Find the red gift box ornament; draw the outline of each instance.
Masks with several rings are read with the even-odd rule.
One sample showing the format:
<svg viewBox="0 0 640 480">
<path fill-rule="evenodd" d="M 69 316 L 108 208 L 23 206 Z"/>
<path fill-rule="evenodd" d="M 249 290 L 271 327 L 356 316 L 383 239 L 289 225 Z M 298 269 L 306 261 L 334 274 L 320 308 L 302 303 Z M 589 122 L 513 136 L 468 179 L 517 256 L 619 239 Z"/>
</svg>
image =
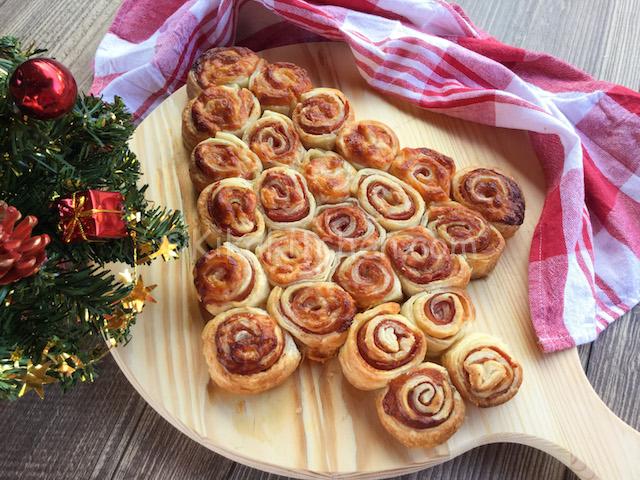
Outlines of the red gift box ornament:
<svg viewBox="0 0 640 480">
<path fill-rule="evenodd" d="M 58 201 L 58 209 L 60 217 L 59 227 L 62 233 L 63 240 L 68 243 L 80 240 L 89 241 L 113 239 L 125 237 L 128 233 L 125 221 L 123 217 L 123 195 L 118 192 L 109 192 L 94 190 L 90 190 L 83 192 L 76 192 L 69 198 L 65 198 Z"/>
</svg>

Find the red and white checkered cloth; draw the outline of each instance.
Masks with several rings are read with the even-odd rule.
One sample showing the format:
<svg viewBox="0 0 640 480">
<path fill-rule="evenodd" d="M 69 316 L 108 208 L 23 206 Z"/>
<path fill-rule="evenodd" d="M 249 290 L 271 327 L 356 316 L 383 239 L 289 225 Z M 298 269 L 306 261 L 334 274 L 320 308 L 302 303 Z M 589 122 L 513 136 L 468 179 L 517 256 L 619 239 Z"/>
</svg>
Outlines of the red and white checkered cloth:
<svg viewBox="0 0 640 480">
<path fill-rule="evenodd" d="M 183 84 L 191 64 L 200 52 L 214 45 L 242 45 L 258 50 L 280 45 L 324 39 L 344 41 L 350 46 L 361 74 L 371 86 L 437 112 L 485 124 L 527 130 L 545 172 L 548 189 L 543 211 L 532 241 L 529 270 L 529 293 L 531 314 L 540 345 L 546 351 L 554 351 L 594 340 L 601 330 L 640 301 L 640 94 L 623 87 L 593 80 L 590 76 L 555 58 L 505 45 L 476 28 L 460 8 L 439 0 L 341 0 L 322 2 L 299 0 L 188 0 L 126 0 L 96 53 L 94 91 L 108 98 L 120 95 L 138 119 L 144 117 L 170 93 Z"/>
</svg>

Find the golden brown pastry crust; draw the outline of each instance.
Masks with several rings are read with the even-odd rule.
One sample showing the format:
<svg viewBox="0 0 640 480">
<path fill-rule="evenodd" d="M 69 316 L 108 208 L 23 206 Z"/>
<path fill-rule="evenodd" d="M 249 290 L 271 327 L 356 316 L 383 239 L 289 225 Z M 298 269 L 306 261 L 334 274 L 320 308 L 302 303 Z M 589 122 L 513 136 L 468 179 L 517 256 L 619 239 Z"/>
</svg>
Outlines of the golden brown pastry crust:
<svg viewBox="0 0 640 480">
<path fill-rule="evenodd" d="M 410 296 L 425 290 L 451 286 L 464 288 L 469 282 L 471 274 L 471 269 L 462 255 L 452 255 L 448 247 L 443 241 L 438 239 L 426 228 L 422 226 L 417 226 L 390 233 L 382 248 L 400 279 L 405 295 Z"/>
<path fill-rule="evenodd" d="M 257 156 L 249 149 L 245 143 L 234 135 L 218 132 L 215 138 L 207 139 L 197 144 L 190 156 L 189 169 L 190 177 L 197 192 L 201 191 L 210 184 L 225 178 L 237 177 L 249 180 L 255 179 L 262 171 L 262 164 Z"/>
<path fill-rule="evenodd" d="M 346 200 L 350 197 L 350 185 L 356 173 L 355 168 L 339 155 L 334 152 L 315 149 L 310 149 L 305 156 L 302 165 L 301 170 L 306 179 L 310 190 L 319 204 L 333 204 L 342 202 Z"/>
<path fill-rule="evenodd" d="M 427 348 L 424 336 L 420 329 L 411 321 L 399 314 L 400 306 L 396 303 L 385 303 L 356 315 L 346 341 L 340 350 L 339 359 L 345 378 L 355 387 L 362 390 L 373 390 L 382 388 L 395 378 L 419 364 L 424 360 Z"/>
<path fill-rule="evenodd" d="M 218 386 L 233 393 L 244 394 L 253 394 L 262 392 L 280 385 L 294 372 L 301 360 L 301 356 L 290 334 L 282 329 L 272 317 L 264 310 L 251 307 L 242 307 L 223 312 L 207 323 L 202 333 L 203 350 L 211 378 Z"/>
<path fill-rule="evenodd" d="M 519 227 L 524 222 L 525 208 L 525 200 L 521 189 L 514 179 L 496 168 L 471 167 L 461 170 L 453 177 L 452 188 L 452 195 L 454 199 L 463 205 L 480 213 L 506 238 L 513 236 Z"/>
<path fill-rule="evenodd" d="M 427 148 L 402 148 L 391 164 L 390 173 L 406 182 L 417 190 L 428 205 L 432 202 L 441 202 L 449 199 L 451 179 L 455 171 L 455 165 L 453 159 L 438 152 Z"/>
<path fill-rule="evenodd" d="M 208 138 L 216 136 L 217 132 L 221 131 L 241 136 L 245 129 L 260 116 L 260 105 L 257 99 L 249 90 L 235 86 L 214 86 L 202 91 L 199 95 L 188 102 L 182 114 L 182 136 L 185 147 L 190 151 L 199 143 Z"/>
<path fill-rule="evenodd" d="M 306 148 L 317 148 L 327 150 L 334 150 L 337 134 L 343 126 L 354 120 L 354 113 L 350 103 L 342 91 L 331 88 L 315 88 L 301 95 L 300 100 L 293 111 L 292 119 L 296 129 L 303 143 Z"/>
<path fill-rule="evenodd" d="M 454 384 L 465 399 L 480 407 L 493 407 L 504 403 L 511 399 L 517 392 L 522 382 L 522 367 L 511 355 L 507 346 L 499 339 L 490 335 L 481 333 L 470 333 L 465 336 L 445 353 L 442 360 L 449 373 Z"/>
<path fill-rule="evenodd" d="M 288 166 L 294 168 L 299 168 L 305 156 L 306 151 L 303 146 L 290 118 L 279 113 L 267 110 L 263 114 L 261 118 L 247 128 L 243 135 L 243 139 L 250 149 L 258 155 L 265 168 L 276 166 Z"/>
<path fill-rule="evenodd" d="M 353 164 L 357 169 L 372 168 L 387 171 L 390 167 L 392 162 L 398 153 L 399 141 L 392 129 L 383 123 L 373 120 L 363 120 L 347 124 L 340 130 L 336 140 L 336 151 Z"/>
<path fill-rule="evenodd" d="M 489 223 L 478 213 L 456 202 L 448 201 L 449 202 L 434 203 L 427 210 L 427 216 L 429 220 L 428 228 L 448 245 L 452 253 L 460 254 L 464 256 L 472 270 L 471 278 L 476 279 L 486 276 L 493 270 L 505 247 L 505 240 L 496 228 Z"/>
<path fill-rule="evenodd" d="M 271 110 L 289 116 L 302 94 L 313 88 L 308 72 L 303 68 L 290 62 L 281 62 L 269 63 L 263 58 L 249 79 L 249 88 L 259 100 L 264 110 Z"/>
<path fill-rule="evenodd" d="M 460 395 L 452 383 L 446 370 L 438 364 L 425 362 L 391 381 L 389 385 L 376 395 L 376 409 L 380 420 L 385 429 L 402 444 L 408 447 L 432 448 L 445 442 L 460 428 L 465 416 L 465 405 Z"/>
<path fill-rule="evenodd" d="M 246 47 L 215 47 L 203 52 L 194 63 L 188 75 L 187 82 L 187 93 L 190 98 L 194 98 L 203 90 L 211 86 L 236 84 L 241 87 L 248 87 L 249 78 L 256 68 L 260 59 L 253 51 Z"/>
<path fill-rule="evenodd" d="M 414 321 L 426 336 L 428 356 L 434 358 L 439 356 L 464 335 L 467 325 L 475 319 L 475 308 L 466 292 L 460 288 L 448 287 L 419 293 L 411 297 L 403 304 L 401 314 Z"/>
<path fill-rule="evenodd" d="M 323 362 L 334 356 L 346 339 L 348 330 L 357 311 L 355 302 L 351 296 L 338 285 L 332 282 L 300 282 L 285 288 L 275 287 L 270 294 L 267 308 L 270 314 L 277 320 L 281 327 L 288 331 L 302 345 L 301 349 L 307 358 L 316 361 Z"/>
</svg>

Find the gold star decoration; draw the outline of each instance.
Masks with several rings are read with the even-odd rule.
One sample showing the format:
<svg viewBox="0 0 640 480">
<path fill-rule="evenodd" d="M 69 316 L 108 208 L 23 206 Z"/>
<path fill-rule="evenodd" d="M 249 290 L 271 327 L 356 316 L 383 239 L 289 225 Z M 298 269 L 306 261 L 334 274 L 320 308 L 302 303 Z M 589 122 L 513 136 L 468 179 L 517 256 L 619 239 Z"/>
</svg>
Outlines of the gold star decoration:
<svg viewBox="0 0 640 480">
<path fill-rule="evenodd" d="M 104 320 L 105 318 L 107 328 L 112 330 L 116 330 L 127 326 L 129 322 L 132 318 L 132 315 L 123 311 L 122 309 L 117 309 L 115 313 L 111 315 L 104 315 Z"/>
<path fill-rule="evenodd" d="M 162 237 L 161 243 L 157 250 L 148 256 L 150 260 L 160 256 L 162 256 L 165 261 L 169 261 L 173 258 L 178 258 L 177 250 L 178 246 L 174 244 L 169 241 L 166 235 Z"/>
<path fill-rule="evenodd" d="M 125 309 L 132 310 L 138 313 L 142 312 L 146 302 L 156 303 L 156 301 L 150 294 L 151 291 L 155 289 L 157 285 L 145 286 L 142 276 L 140 274 L 131 292 L 121 301 L 122 305 Z"/>
<path fill-rule="evenodd" d="M 22 359 L 23 355 L 23 350 L 20 348 L 18 348 L 12 352 L 11 353 L 10 358 L 11 362 L 15 362 L 14 363 L 18 362 Z"/>
<path fill-rule="evenodd" d="M 78 368 L 82 368 L 83 364 L 81 360 L 75 355 L 70 355 L 67 353 L 63 353 L 58 356 L 58 360 L 59 365 L 56 370 L 56 371 L 66 377 L 70 377 Z"/>
<path fill-rule="evenodd" d="M 47 372 L 52 362 L 48 362 L 41 364 L 33 365 L 31 361 L 29 361 L 25 374 L 18 378 L 24 383 L 18 395 L 20 398 L 31 390 L 35 391 L 38 396 L 42 399 L 44 399 L 44 390 L 42 386 L 56 382 L 56 378 L 47 375 Z"/>
</svg>

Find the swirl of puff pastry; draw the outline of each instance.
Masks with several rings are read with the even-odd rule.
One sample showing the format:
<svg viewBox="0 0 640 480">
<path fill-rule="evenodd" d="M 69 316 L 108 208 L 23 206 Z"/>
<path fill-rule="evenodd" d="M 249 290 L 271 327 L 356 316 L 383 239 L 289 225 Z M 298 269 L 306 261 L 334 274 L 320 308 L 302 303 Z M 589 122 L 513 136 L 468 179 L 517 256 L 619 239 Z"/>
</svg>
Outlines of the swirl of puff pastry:
<svg viewBox="0 0 640 480">
<path fill-rule="evenodd" d="M 244 132 L 243 140 L 249 147 L 261 160 L 265 168 L 276 166 L 286 166 L 298 168 L 302 162 L 306 152 L 303 146 L 290 118 L 282 114 L 271 111 L 264 111 L 262 117 L 254 123 Z"/>
<path fill-rule="evenodd" d="M 272 229 L 297 227 L 304 228 L 309 225 L 315 214 L 316 206 L 315 199 L 308 189 L 305 178 L 298 172 L 288 167 L 273 167 L 262 172 L 255 183 L 255 189 L 258 200 L 264 214 L 267 225 Z"/>
<path fill-rule="evenodd" d="M 253 394 L 262 392 L 280 385 L 294 372 L 301 360 L 301 356 L 291 335 L 280 327 L 277 322 L 262 309 L 251 307 L 243 307 L 229 310 L 219 314 L 207 323 L 202 333 L 203 350 L 211 378 L 216 385 L 232 393 L 245 394 Z"/>
<path fill-rule="evenodd" d="M 337 351 L 345 342 L 348 330 L 357 311 L 355 302 L 351 296 L 338 285 L 332 282 L 300 282 L 285 288 L 275 287 L 269 296 L 267 308 L 270 314 L 277 320 L 281 327 L 288 331 L 301 344 L 305 356 L 315 361 L 323 362 L 335 355 Z"/>
<path fill-rule="evenodd" d="M 248 306 L 259 306 L 265 302 L 269 294 L 269 285 L 268 280 L 257 258 L 252 252 L 237 247 L 230 243 L 224 243 L 221 247 L 209 251 L 197 261 L 193 271 L 194 282 L 200 302 L 210 313 L 214 315 L 233 308 Z"/>
<path fill-rule="evenodd" d="M 317 210 L 317 214 L 310 227 L 329 247 L 338 252 L 351 253 L 363 250 L 378 250 L 386 238 L 386 231 L 353 200 L 338 204 L 321 206 Z"/>
<path fill-rule="evenodd" d="M 471 269 L 462 255 L 452 255 L 448 247 L 442 240 L 435 238 L 429 230 L 422 226 L 416 226 L 391 233 L 387 238 L 382 249 L 388 257 L 402 284 L 404 293 L 409 296 L 425 290 L 449 286 L 464 287 L 470 282 Z"/>
<path fill-rule="evenodd" d="M 347 124 L 339 131 L 336 141 L 336 151 L 354 165 L 357 169 L 370 168 L 387 171 L 398 152 L 399 146 L 398 138 L 391 128 L 381 122 L 373 120 L 363 120 Z"/>
<path fill-rule="evenodd" d="M 346 341 L 339 353 L 339 360 L 346 379 L 355 387 L 362 390 L 373 390 L 382 388 L 395 378 L 424 361 L 427 347 L 423 332 L 412 321 L 399 314 L 400 306 L 396 303 L 390 302 L 378 306 L 356 315 Z"/>
<path fill-rule="evenodd" d="M 234 135 L 218 132 L 215 138 L 206 139 L 198 144 L 193 150 L 190 157 L 189 170 L 190 177 L 196 190 L 200 193 L 207 185 L 226 178 L 237 177 L 249 180 L 255 179 L 262 171 L 262 164 L 257 156 L 249 149 L 245 143 Z"/>
<path fill-rule="evenodd" d="M 334 262 L 335 254 L 315 233 L 302 229 L 295 228 L 284 230 L 277 230 L 270 232 L 263 244 L 256 248 L 256 254 L 267 275 L 271 284 L 275 286 L 285 287 L 291 284 L 302 281 L 325 281 L 329 275 Z"/>
<path fill-rule="evenodd" d="M 467 325 L 475 319 L 475 308 L 466 292 L 459 288 L 449 287 L 419 293 L 409 298 L 402 306 L 401 314 L 414 321 L 425 334 L 428 347 L 428 356 L 433 357 L 439 356 L 464 335 Z"/>
<path fill-rule="evenodd" d="M 363 209 L 371 215 L 388 231 L 393 231 L 415 226 L 422 221 L 425 210 L 424 200 L 415 189 L 401 180 L 383 171 L 372 169 L 363 169 L 358 172 L 352 183 L 351 190 L 353 195 L 359 202 Z"/>
<path fill-rule="evenodd" d="M 426 212 L 429 219 L 428 228 L 448 245 L 452 253 L 463 255 L 472 269 L 471 279 L 475 279 L 485 277 L 493 270 L 505 247 L 505 240 L 496 228 L 489 223 L 478 213 L 454 201 L 433 203 Z"/>
<path fill-rule="evenodd" d="M 449 200 L 451 178 L 455 172 L 455 165 L 453 159 L 438 152 L 427 148 L 403 148 L 395 158 L 390 169 L 390 173 L 406 182 L 417 190 L 423 198 L 427 205 L 432 202 L 439 202 Z"/>
<path fill-rule="evenodd" d="M 508 348 L 500 339 L 484 333 L 469 333 L 447 351 L 442 358 L 443 364 L 448 371 L 454 384 L 465 399 L 480 407 L 491 407 L 503 404 L 515 396 L 522 382 L 523 376 L 522 366 L 509 352 Z"/>
<path fill-rule="evenodd" d="M 198 197 L 197 206 L 202 232 L 206 237 L 207 243 L 215 249 L 222 241 L 229 241 L 242 248 L 253 250 L 265 238 L 265 221 L 263 215 L 257 208 L 257 199 L 251 182 L 240 178 L 227 178 L 214 183 L 206 187 Z"/>
<path fill-rule="evenodd" d="M 434 363 L 426 362 L 390 381 L 387 387 L 376 395 L 376 409 L 383 427 L 395 438 L 405 446 L 412 447 L 432 448 L 445 442 L 457 431 L 462 424 L 465 416 L 465 405 L 460 394 L 452 383 L 446 369 Z"/>
<path fill-rule="evenodd" d="M 301 170 L 306 179 L 309 188 L 319 204 L 331 204 L 343 202 L 350 197 L 350 185 L 356 173 L 355 168 L 335 152 L 327 151 L 316 149 L 310 149 L 306 154 L 302 163 Z"/>
<path fill-rule="evenodd" d="M 359 308 L 364 309 L 386 302 L 400 301 L 402 297 L 402 290 L 400 282 L 392 267 L 391 263 L 384 253 L 373 251 L 361 251 L 345 257 L 338 266 L 332 276 L 332 280 L 337 283 L 349 293 L 355 300 Z"/>
<path fill-rule="evenodd" d="M 247 89 L 234 86 L 214 86 L 206 89 L 188 102 L 182 114 L 182 136 L 185 147 L 190 151 L 199 143 L 208 138 L 216 136 L 217 132 L 221 131 L 241 136 L 247 126 L 257 120 L 261 113 L 260 105 L 256 97 Z"/>
<path fill-rule="evenodd" d="M 262 59 L 249 79 L 249 88 L 259 100 L 264 110 L 271 110 L 289 116 L 302 95 L 313 88 L 308 72 L 303 68 L 290 62 L 280 62 L 270 63 Z"/>
<path fill-rule="evenodd" d="M 344 125 L 354 120 L 354 113 L 350 103 L 342 91 L 331 88 L 316 88 L 302 95 L 292 114 L 292 120 L 301 139 L 306 148 L 317 148 L 327 150 L 334 150 L 337 134 Z"/>
<path fill-rule="evenodd" d="M 231 47 L 215 47 L 203 52 L 194 63 L 187 77 L 187 93 L 190 98 L 194 98 L 203 90 L 211 86 L 236 84 L 241 87 L 247 87 L 250 75 L 254 72 L 260 59 L 253 51 L 247 48 L 235 46 Z"/>
<path fill-rule="evenodd" d="M 483 168 L 474 167 L 461 170 L 453 177 L 452 188 L 452 194 L 454 199 L 463 205 L 480 213 L 500 232 L 505 239 L 513 236 L 519 227 L 524 222 L 525 210 L 525 200 L 521 189 L 514 179 L 495 168 Z"/>
</svg>

